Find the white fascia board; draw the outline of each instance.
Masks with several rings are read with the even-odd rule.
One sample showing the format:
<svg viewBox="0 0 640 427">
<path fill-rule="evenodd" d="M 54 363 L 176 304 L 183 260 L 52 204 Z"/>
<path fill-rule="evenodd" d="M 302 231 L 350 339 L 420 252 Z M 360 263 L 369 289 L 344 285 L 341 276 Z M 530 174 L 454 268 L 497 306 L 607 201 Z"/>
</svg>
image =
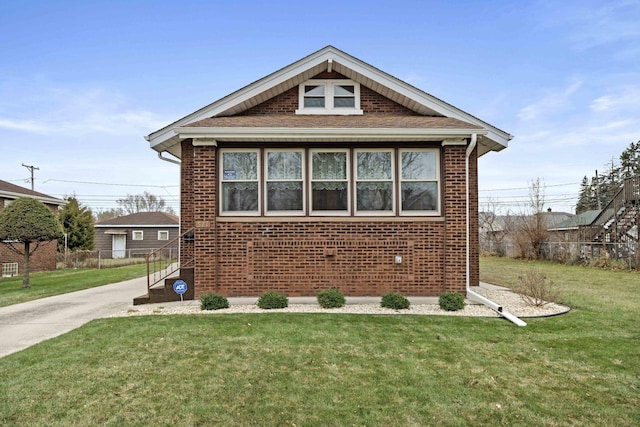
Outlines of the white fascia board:
<svg viewBox="0 0 640 427">
<path fill-rule="evenodd" d="M 95 224 L 94 227 L 97 228 L 178 228 L 180 224 L 172 224 L 168 225 L 168 224 L 157 225 L 149 224 L 144 225 L 138 224 L 118 225 L 110 224 L 112 225 L 106 224 Z"/>
<path fill-rule="evenodd" d="M 467 137 L 473 134 L 485 135 L 488 131 L 473 129 L 436 129 L 414 128 L 287 128 L 236 127 L 229 128 L 211 127 L 197 127 L 191 128 L 186 127 L 174 130 L 181 139 L 192 138 L 206 138 L 215 140 L 239 140 L 274 139 L 293 140 L 333 139 L 337 141 L 353 139 L 386 140 L 428 139 L 436 139 L 452 137 Z"/>
<path fill-rule="evenodd" d="M 486 136 L 507 148 L 509 142 L 513 137 L 509 134 L 487 123 L 482 120 L 451 105 L 380 70 L 370 65 L 351 57 L 345 57 L 343 53 L 333 52 L 333 55 L 340 56 L 340 59 L 333 58 L 335 62 L 341 63 L 344 66 L 353 70 L 353 71 L 379 83 L 400 94 L 444 115 L 444 116 L 454 118 L 483 127 L 489 131 Z"/>
<path fill-rule="evenodd" d="M 145 137 L 149 141 L 152 148 L 175 135 L 174 128 L 186 125 L 186 124 L 212 117 L 225 111 L 286 81 L 293 78 L 307 70 L 316 66 L 328 60 L 327 53 L 324 53 L 325 49 L 300 60 L 253 83 L 171 124 Z"/>
<path fill-rule="evenodd" d="M 511 135 L 435 97 L 400 80 L 331 46 L 328 46 L 245 87 L 149 135 L 145 139 L 150 142 L 150 147 L 159 151 L 164 151 L 170 148 L 165 143 L 177 134 L 181 134 L 185 132 L 174 132 L 175 128 L 184 126 L 190 123 L 215 116 L 243 102 L 293 78 L 312 68 L 330 60 L 352 70 L 356 73 L 375 81 L 402 95 L 444 115 L 477 125 L 487 130 L 487 133 L 475 132 L 483 135 L 504 147 L 508 147 L 508 140 L 513 139 Z"/>
<path fill-rule="evenodd" d="M 33 195 L 13 192 L 5 191 L 0 192 L 0 197 L 3 197 L 11 199 L 15 199 L 23 197 L 27 197 L 41 201 L 45 203 L 53 204 L 59 206 L 66 204 L 67 202 L 64 200 L 51 197 L 44 197 Z"/>
</svg>

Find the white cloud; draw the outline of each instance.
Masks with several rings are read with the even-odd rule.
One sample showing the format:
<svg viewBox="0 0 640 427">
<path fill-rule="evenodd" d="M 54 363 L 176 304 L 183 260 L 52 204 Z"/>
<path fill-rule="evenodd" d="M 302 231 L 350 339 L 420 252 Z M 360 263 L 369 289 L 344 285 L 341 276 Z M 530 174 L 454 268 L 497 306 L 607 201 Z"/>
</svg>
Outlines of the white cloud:
<svg viewBox="0 0 640 427">
<path fill-rule="evenodd" d="M 640 86 L 627 86 L 615 89 L 612 93 L 599 97 L 592 101 L 589 107 L 591 110 L 597 112 L 626 110 L 630 108 L 640 110 Z"/>
<path fill-rule="evenodd" d="M 522 108 L 518 114 L 518 116 L 521 120 L 528 121 L 540 118 L 542 116 L 548 115 L 563 109 L 567 106 L 572 95 L 582 86 L 583 82 L 580 80 L 576 80 L 569 84 L 569 86 L 561 90 L 549 91 L 540 99 Z"/>
<path fill-rule="evenodd" d="M 25 132 L 37 134 L 82 135 L 97 133 L 112 135 L 144 135 L 169 123 L 169 119 L 162 118 L 152 112 L 134 107 L 131 102 L 119 92 L 101 88 L 73 88 L 49 87 L 36 90 L 25 88 L 25 93 L 17 97 L 15 93 L 5 97 L 0 114 L 0 129 Z M 6 99 L 20 99 L 12 104 Z"/>
</svg>

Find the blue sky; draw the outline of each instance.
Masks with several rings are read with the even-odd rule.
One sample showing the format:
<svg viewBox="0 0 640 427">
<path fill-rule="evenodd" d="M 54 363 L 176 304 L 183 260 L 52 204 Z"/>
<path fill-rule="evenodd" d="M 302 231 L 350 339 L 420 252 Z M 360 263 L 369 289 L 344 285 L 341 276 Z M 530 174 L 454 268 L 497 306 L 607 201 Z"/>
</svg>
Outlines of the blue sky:
<svg viewBox="0 0 640 427">
<path fill-rule="evenodd" d="M 490 153 L 479 160 L 481 209 L 491 202 L 502 209 L 516 210 L 526 201 L 529 183 L 539 177 L 545 184 L 546 204 L 556 211 L 573 211 L 581 178 L 604 168 L 630 144 L 640 138 L 640 1 L 326 1 L 322 2 L 286 1 L 17 1 L 1 0 L 0 5 L 0 178 L 29 188 L 29 172 L 21 163 L 38 166 L 34 189 L 58 197 L 75 194 L 82 203 L 97 211 L 114 207 L 118 198 L 147 191 L 162 196 L 177 210 L 179 204 L 178 167 L 158 159 L 143 136 L 327 45 L 332 45 L 516 136 L 509 148 L 499 153 Z"/>
</svg>

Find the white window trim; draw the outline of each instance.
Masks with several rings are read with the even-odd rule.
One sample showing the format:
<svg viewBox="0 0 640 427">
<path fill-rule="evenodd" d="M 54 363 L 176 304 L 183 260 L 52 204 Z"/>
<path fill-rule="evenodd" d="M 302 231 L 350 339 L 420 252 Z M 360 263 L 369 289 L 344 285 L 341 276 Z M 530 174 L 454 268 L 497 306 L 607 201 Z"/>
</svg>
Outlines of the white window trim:
<svg viewBox="0 0 640 427">
<path fill-rule="evenodd" d="M 162 241 L 168 241 L 170 236 L 170 234 L 168 230 L 158 230 L 157 235 L 157 240 Z M 166 235 L 166 238 L 161 238 L 162 233 Z"/>
<path fill-rule="evenodd" d="M 3 263 L 2 266 L 2 273 L 1 277 L 13 277 L 18 275 L 19 271 L 19 266 L 17 262 L 11 262 L 7 263 Z"/>
<path fill-rule="evenodd" d="M 143 241 L 144 239 L 144 231 L 142 230 L 133 230 L 132 233 L 132 240 L 135 241 Z M 136 238 L 136 237 L 139 232 L 139 234 L 140 238 Z"/>
<path fill-rule="evenodd" d="M 397 160 L 399 171 L 396 184 L 398 193 L 399 213 L 400 216 L 440 216 L 442 208 L 441 185 L 440 154 L 440 150 L 435 148 L 421 149 L 403 149 L 398 150 Z M 412 181 L 419 182 L 428 181 L 436 183 L 437 193 L 437 210 L 403 210 L 401 198 L 402 196 L 402 182 L 411 182 Z M 425 180 L 421 179 L 417 180 L 402 180 L 402 152 L 431 152 L 435 153 L 435 180 Z"/>
<path fill-rule="evenodd" d="M 264 160 L 265 170 L 263 182 L 264 208 L 265 216 L 306 216 L 306 210 L 307 186 L 305 185 L 306 175 L 306 170 L 305 149 L 266 149 L 264 155 Z M 268 197 L 267 184 L 270 182 L 291 182 L 294 181 L 299 181 L 302 185 L 302 209 L 293 211 L 281 210 L 274 210 L 270 211 L 268 208 Z M 301 178 L 298 180 L 269 180 L 268 175 L 268 154 L 275 152 L 297 152 L 301 154 Z"/>
<path fill-rule="evenodd" d="M 362 115 L 360 99 L 360 84 L 348 79 L 311 79 L 299 85 L 299 107 L 294 114 L 303 115 Z M 306 85 L 325 86 L 325 108 L 304 107 L 304 89 Z M 355 107 L 334 107 L 334 87 L 343 85 L 354 86 L 354 91 Z"/>
<path fill-rule="evenodd" d="M 219 183 L 218 196 L 219 212 L 221 216 L 261 216 L 262 197 L 263 199 L 261 182 L 262 178 L 262 174 L 261 171 L 262 161 L 260 153 L 260 149 L 234 149 L 231 148 L 227 149 L 220 149 L 219 153 L 218 168 L 220 176 Z M 258 202 L 256 211 L 224 211 L 223 208 L 224 204 L 222 199 L 223 197 L 223 182 L 258 182 Z M 224 180 L 224 170 L 223 161 L 224 153 L 237 153 L 240 152 L 252 152 L 256 153 L 257 169 L 257 180 Z"/>
<path fill-rule="evenodd" d="M 351 174 L 351 149 L 309 149 L 309 154 L 308 158 L 309 166 L 308 190 L 309 198 L 308 202 L 309 206 L 310 216 L 351 216 L 351 205 L 353 186 Z M 346 153 L 346 178 L 348 195 L 347 193 L 347 210 L 313 210 L 313 196 L 312 185 L 314 181 L 313 176 L 313 153 L 324 153 L 326 152 L 342 152 Z M 324 181 L 330 181 L 341 182 L 345 180 L 321 180 Z"/>
<path fill-rule="evenodd" d="M 353 187 L 354 209 L 354 215 L 359 216 L 396 216 L 396 210 L 397 188 L 399 184 L 396 177 L 396 172 L 395 149 L 364 149 L 355 149 L 352 161 L 353 161 L 354 179 Z M 380 182 L 383 181 L 392 183 L 392 211 L 375 211 L 363 210 L 359 211 L 357 208 L 358 205 L 357 200 L 357 186 L 358 182 Z M 374 179 L 373 180 L 365 179 L 359 180 L 357 176 L 357 161 L 358 153 L 362 152 L 387 152 L 391 153 L 391 178 L 386 180 Z"/>
</svg>

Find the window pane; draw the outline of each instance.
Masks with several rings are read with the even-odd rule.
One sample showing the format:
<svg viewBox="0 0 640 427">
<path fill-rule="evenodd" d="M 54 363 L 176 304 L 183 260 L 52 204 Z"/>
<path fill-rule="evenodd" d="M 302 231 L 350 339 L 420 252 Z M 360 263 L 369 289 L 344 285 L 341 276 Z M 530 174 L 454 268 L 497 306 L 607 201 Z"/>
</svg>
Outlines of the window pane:
<svg viewBox="0 0 640 427">
<path fill-rule="evenodd" d="M 437 194 L 437 182 L 403 182 L 401 186 L 402 209 L 405 210 L 428 211 L 434 211 L 438 209 Z"/>
<path fill-rule="evenodd" d="M 347 176 L 346 168 L 347 164 L 347 154 L 344 152 L 314 152 L 312 155 L 312 164 L 313 174 L 312 179 L 325 180 L 344 180 Z"/>
<path fill-rule="evenodd" d="M 357 152 L 357 180 L 372 179 L 392 179 L 392 174 L 391 167 L 392 161 L 391 156 L 391 152 Z"/>
<path fill-rule="evenodd" d="M 305 86 L 305 96 L 323 97 L 324 95 L 324 90 L 325 86 L 323 85 L 312 85 L 308 86 Z"/>
<path fill-rule="evenodd" d="M 222 195 L 223 211 L 258 211 L 258 182 L 222 182 Z"/>
<path fill-rule="evenodd" d="M 393 186 L 392 182 L 361 182 L 356 185 L 357 210 L 362 211 L 391 211 L 392 209 Z"/>
<path fill-rule="evenodd" d="M 272 180 L 302 179 L 302 154 L 299 152 L 268 152 L 268 179 Z"/>
<path fill-rule="evenodd" d="M 337 108 L 354 108 L 355 106 L 355 98 L 340 97 L 336 97 L 335 99 L 334 97 L 334 107 Z"/>
<path fill-rule="evenodd" d="M 307 108 L 324 108 L 325 106 L 325 99 L 323 98 L 309 98 L 305 97 L 304 100 L 304 107 Z"/>
<path fill-rule="evenodd" d="M 420 152 L 402 152 L 402 179 L 431 180 L 437 179 L 436 172 L 436 153 L 432 151 L 424 151 Z"/>
<path fill-rule="evenodd" d="M 338 182 L 332 181 L 330 182 L 316 182 L 312 183 L 312 210 L 347 210 L 348 202 L 347 182 Z"/>
<path fill-rule="evenodd" d="M 257 170 L 257 152 L 225 152 L 223 155 L 223 180 L 227 181 L 240 180 L 256 180 L 258 175 Z"/>
<path fill-rule="evenodd" d="M 344 86 L 340 85 L 336 85 L 335 87 L 334 85 L 334 92 L 335 96 L 349 96 L 353 97 L 355 93 L 354 86 L 352 85 Z"/>
<path fill-rule="evenodd" d="M 302 182 L 271 182 L 267 183 L 267 198 L 268 196 L 267 209 L 270 211 L 301 211 L 303 208 L 303 186 Z"/>
</svg>

